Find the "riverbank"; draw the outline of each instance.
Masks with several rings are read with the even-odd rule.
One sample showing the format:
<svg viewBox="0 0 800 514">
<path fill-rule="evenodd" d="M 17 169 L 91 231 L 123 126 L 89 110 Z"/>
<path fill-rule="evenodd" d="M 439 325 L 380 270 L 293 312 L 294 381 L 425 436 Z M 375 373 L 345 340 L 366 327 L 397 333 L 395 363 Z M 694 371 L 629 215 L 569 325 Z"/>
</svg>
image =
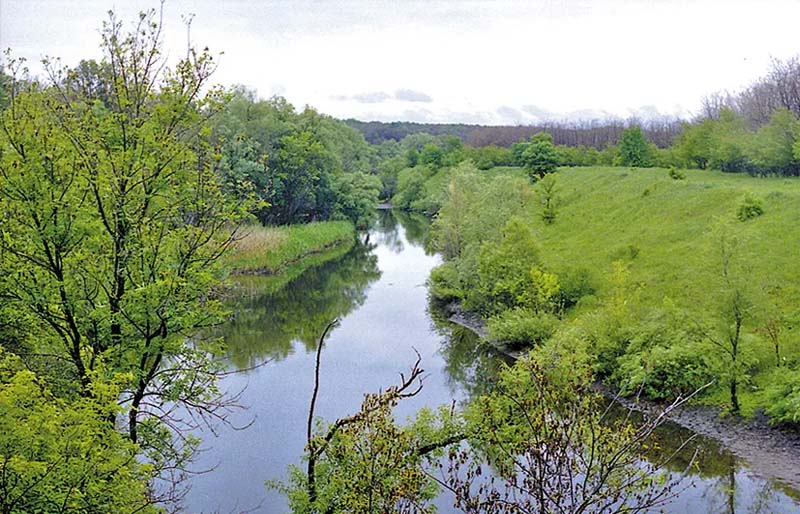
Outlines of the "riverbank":
<svg viewBox="0 0 800 514">
<path fill-rule="evenodd" d="M 793 427 L 776 427 L 769 424 L 767 417 L 760 413 L 750 419 L 730 415 L 724 416 L 718 407 L 701 405 L 684 405 L 672 411 L 668 417 L 671 422 L 718 442 L 736 456 L 746 461 L 754 473 L 764 479 L 775 480 L 794 489 L 800 490 L 800 468 L 797 464 L 800 460 L 800 430 Z M 465 311 L 456 303 L 451 303 L 445 307 L 449 321 L 472 331 L 498 352 L 515 359 L 519 358 L 524 352 L 510 350 L 489 340 L 486 322 L 476 314 Z M 610 388 L 602 386 L 602 392 L 622 405 L 646 413 L 660 412 L 661 406 L 654 402 L 640 400 L 636 401 L 616 396 Z"/>
<path fill-rule="evenodd" d="M 234 275 L 275 275 L 311 256 L 323 253 L 339 246 L 352 243 L 355 237 L 355 229 L 351 223 L 344 221 L 328 221 L 278 227 L 249 226 L 242 230 L 242 235 L 236 242 L 230 255 L 226 257 L 225 263 Z"/>
</svg>

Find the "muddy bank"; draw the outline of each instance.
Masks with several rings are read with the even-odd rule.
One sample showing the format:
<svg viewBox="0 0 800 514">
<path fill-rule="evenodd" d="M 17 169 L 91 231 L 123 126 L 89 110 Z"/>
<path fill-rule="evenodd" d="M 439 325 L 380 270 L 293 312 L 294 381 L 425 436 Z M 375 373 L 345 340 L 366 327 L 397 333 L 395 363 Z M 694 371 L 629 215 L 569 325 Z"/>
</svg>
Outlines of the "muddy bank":
<svg viewBox="0 0 800 514">
<path fill-rule="evenodd" d="M 752 419 L 730 416 L 723 416 L 718 408 L 709 406 L 685 405 L 672 411 L 668 417 L 670 421 L 701 435 L 715 440 L 738 457 L 744 460 L 756 475 L 766 479 L 776 480 L 800 492 L 800 430 L 792 427 L 774 427 L 769 424 L 767 417 L 761 414 Z M 500 352 L 513 358 L 519 358 L 522 352 L 511 350 L 489 342 L 486 322 L 474 313 L 466 312 L 457 304 L 451 304 L 446 307 L 451 322 L 471 330 Z M 661 407 L 653 402 L 642 401 L 634 402 L 628 399 L 616 397 L 607 387 L 601 387 L 602 392 L 625 406 L 647 413 L 658 413 Z"/>
</svg>

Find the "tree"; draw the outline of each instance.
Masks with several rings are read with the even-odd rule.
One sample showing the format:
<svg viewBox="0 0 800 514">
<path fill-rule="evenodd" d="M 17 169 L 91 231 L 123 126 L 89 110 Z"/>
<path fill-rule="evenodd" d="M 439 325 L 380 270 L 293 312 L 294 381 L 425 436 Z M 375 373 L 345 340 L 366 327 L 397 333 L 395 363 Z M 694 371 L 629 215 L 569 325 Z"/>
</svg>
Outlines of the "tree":
<svg viewBox="0 0 800 514">
<path fill-rule="evenodd" d="M 652 156 L 650 147 L 641 128 L 637 127 L 631 127 L 623 130 L 618 146 L 617 165 L 637 167 L 647 167 L 651 166 Z"/>
<path fill-rule="evenodd" d="M 96 384 L 92 398 L 79 398 L 69 401 L 56 397 L 42 382 L 41 377 L 26 369 L 19 358 L 0 350 L 0 466 L 2 473 L 0 480 L 0 513 L 21 514 L 36 512 L 59 513 L 81 512 L 106 513 L 155 513 L 155 498 L 150 497 L 146 484 L 152 468 L 137 461 L 135 445 L 111 427 L 106 419 L 120 412 L 115 400 L 120 389 L 114 384 Z"/>
<path fill-rule="evenodd" d="M 317 346 L 314 385 L 307 423 L 306 470 L 291 467 L 289 484 L 272 484 L 286 494 L 293 513 L 324 513 L 357 512 L 366 514 L 392 512 L 433 512 L 427 504 L 435 495 L 437 488 L 428 471 L 433 469 L 433 457 L 442 457 L 441 449 L 462 439 L 458 417 L 451 411 L 442 408 L 438 416 L 426 410 L 418 414 L 415 422 L 408 426 L 397 425 L 392 412 L 400 401 L 416 396 L 422 389 L 422 372 L 419 355 L 407 375 L 400 373 L 400 383 L 376 394 L 366 394 L 360 410 L 353 415 L 341 418 L 330 424 L 314 423 L 315 407 L 319 384 L 319 376 L 324 339 L 335 324 L 335 320 L 325 328 Z"/>
<path fill-rule="evenodd" d="M 711 155 L 711 134 L 713 129 L 714 121 L 710 119 L 704 119 L 698 123 L 692 124 L 685 124 L 681 133 L 675 145 L 677 153 L 687 166 L 696 167 L 700 169 L 706 169 L 709 163 Z"/>
<path fill-rule="evenodd" d="M 468 446 L 451 447 L 448 462 L 442 466 L 444 478 L 440 483 L 454 494 L 456 507 L 468 514 L 523 513 L 638 513 L 652 511 L 670 502 L 680 477 L 670 476 L 663 468 L 671 458 L 670 454 L 648 463 L 641 458 L 656 428 L 665 421 L 667 413 L 682 402 L 677 402 L 637 425 L 630 422 L 629 416 L 612 417 L 610 408 L 602 408 L 603 400 L 592 389 L 592 379 L 586 361 L 574 352 L 554 356 L 542 352 L 524 357 L 502 371 L 493 390 L 474 400 L 465 412 Z"/>
<path fill-rule="evenodd" d="M 522 153 L 521 157 L 524 166 L 532 180 L 536 178 L 542 178 L 547 174 L 555 171 L 558 164 L 558 155 L 551 135 L 545 132 L 539 132 L 531 137 L 530 141 Z"/>
<path fill-rule="evenodd" d="M 750 280 L 751 272 L 744 263 L 743 249 L 738 238 L 732 235 L 726 227 L 721 227 L 718 240 L 719 262 L 718 272 L 719 290 L 718 318 L 711 322 L 710 328 L 702 330 L 709 342 L 720 351 L 724 360 L 718 374 L 728 385 L 730 401 L 730 411 L 735 414 L 740 412 L 739 386 L 748 380 L 751 358 L 744 344 L 744 324 L 752 318 L 752 297 Z"/>
<path fill-rule="evenodd" d="M 784 109 L 778 109 L 773 112 L 768 123 L 760 128 L 749 140 L 750 144 L 746 147 L 748 159 L 761 175 L 773 174 L 782 175 L 800 175 L 800 161 L 794 154 L 794 149 L 800 139 L 800 121 L 791 111 Z"/>
<path fill-rule="evenodd" d="M 401 374 L 400 383 L 376 394 L 367 394 L 360 411 L 327 424 L 312 426 L 322 344 L 322 338 L 317 350 L 316 380 L 309 412 L 305 469 L 291 467 L 289 484 L 274 484 L 287 495 L 293 513 L 386 512 L 427 513 L 434 511 L 429 502 L 442 488 L 454 493 L 455 507 L 467 513 L 513 513 L 588 512 L 633 513 L 656 509 L 669 501 L 680 476 L 669 475 L 663 468 L 673 454 L 658 457 L 649 463 L 641 458 L 655 429 L 665 421 L 667 413 L 682 402 L 678 401 L 635 426 L 628 415 L 613 418 L 595 391 L 585 355 L 577 351 L 555 355 L 546 352 L 523 358 L 502 370 L 493 389 L 472 399 L 461 414 L 453 407 L 421 412 L 414 421 L 402 426 L 395 421 L 392 410 L 399 402 L 420 393 L 422 372 L 418 359 L 408 374 Z M 441 459 L 445 450 L 450 458 Z"/>
<path fill-rule="evenodd" d="M 123 382 L 120 402 L 126 408 L 127 434 L 155 464 L 166 470 L 180 469 L 190 454 L 172 442 L 194 444 L 194 439 L 169 432 L 193 426 L 195 420 L 222 416 L 226 403 L 215 386 L 220 364 L 209 358 L 219 347 L 195 337 L 198 331 L 221 320 L 222 305 L 210 295 L 221 277 L 219 263 L 234 235 L 227 227 L 239 220 L 246 205 L 230 203 L 223 195 L 211 167 L 213 154 L 205 142 L 209 118 L 218 112 L 225 98 L 219 89 L 206 87 L 215 65 L 210 53 L 192 50 L 172 69 L 166 68 L 161 52 L 161 28 L 153 10 L 141 15 L 131 31 L 126 33 L 112 13 L 101 34 L 104 59 L 98 70 L 108 92 L 108 104 L 65 87 L 67 73 L 48 63 L 50 83 L 19 82 L 0 121 L 0 211 L 4 215 L 0 250 L 5 254 L 0 275 L 0 294 L 16 307 L 38 318 L 43 335 L 35 352 L 69 362 L 73 389 L 84 398 L 91 398 L 104 377 L 119 377 Z M 198 414 L 198 419 L 182 414 L 184 406 Z"/>
<path fill-rule="evenodd" d="M 557 207 L 558 199 L 556 193 L 556 182 L 552 175 L 548 175 L 540 181 L 541 187 L 541 199 L 542 211 L 541 216 L 543 221 L 547 224 L 552 224 L 555 220 L 557 213 Z"/>
</svg>

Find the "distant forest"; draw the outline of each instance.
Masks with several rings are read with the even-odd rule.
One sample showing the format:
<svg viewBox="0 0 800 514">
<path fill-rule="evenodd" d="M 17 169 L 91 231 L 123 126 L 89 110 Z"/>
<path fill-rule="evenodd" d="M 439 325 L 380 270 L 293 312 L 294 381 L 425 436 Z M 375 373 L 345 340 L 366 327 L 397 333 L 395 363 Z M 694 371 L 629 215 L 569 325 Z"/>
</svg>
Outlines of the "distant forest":
<svg viewBox="0 0 800 514">
<path fill-rule="evenodd" d="M 458 136 L 467 146 L 478 147 L 493 146 L 508 147 L 539 132 L 546 132 L 551 134 L 556 145 L 595 147 L 599 150 L 618 143 L 623 131 L 630 127 L 641 127 L 646 139 L 660 148 L 666 148 L 673 144 L 688 123 L 698 124 L 705 120 L 718 120 L 726 110 L 742 121 L 747 129 L 754 130 L 767 125 L 776 111 L 781 110 L 789 111 L 796 117 L 800 117 L 800 58 L 796 56 L 786 60 L 774 60 L 767 74 L 755 81 L 742 91 L 736 92 L 722 91 L 704 97 L 699 115 L 691 121 L 672 118 L 666 118 L 644 121 L 636 119 L 616 120 L 555 121 L 525 126 L 497 126 L 400 122 L 365 122 L 352 119 L 345 120 L 346 124 L 360 131 L 368 142 L 378 144 L 388 140 L 400 141 L 409 134 L 426 133 L 436 136 Z"/>
<path fill-rule="evenodd" d="M 347 125 L 360 131 L 369 143 L 378 144 L 388 140 L 399 141 L 410 134 L 425 133 L 437 136 L 458 136 L 467 146 L 478 147 L 493 146 L 508 147 L 522 140 L 527 140 L 535 133 L 546 132 L 552 135 L 555 144 L 560 145 L 593 147 L 601 150 L 610 145 L 617 145 L 624 129 L 633 126 L 641 127 L 647 139 L 661 149 L 668 147 L 681 132 L 683 120 L 670 118 L 644 122 L 636 119 L 624 120 L 599 120 L 568 122 L 548 122 L 535 125 L 519 126 L 495 126 L 460 124 L 419 123 L 411 122 L 380 122 L 376 121 L 366 122 L 353 119 L 344 120 Z"/>
</svg>

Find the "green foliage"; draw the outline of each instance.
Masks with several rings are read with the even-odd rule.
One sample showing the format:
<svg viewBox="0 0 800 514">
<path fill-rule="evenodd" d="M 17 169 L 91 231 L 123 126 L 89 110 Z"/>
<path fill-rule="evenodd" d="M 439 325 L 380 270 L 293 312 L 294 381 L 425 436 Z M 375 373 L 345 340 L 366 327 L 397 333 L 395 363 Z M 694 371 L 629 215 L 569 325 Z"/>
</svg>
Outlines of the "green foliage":
<svg viewBox="0 0 800 514">
<path fill-rule="evenodd" d="M 441 168 L 444 163 L 444 153 L 440 147 L 432 143 L 430 143 L 425 145 L 420 153 L 419 163 L 423 165 L 435 170 Z"/>
<path fill-rule="evenodd" d="M 622 505 L 631 510 L 655 509 L 667 501 L 677 480 L 668 478 L 665 472 L 639 460 L 656 423 L 646 423 L 635 429 L 624 415 L 615 420 L 607 415 L 600 398 L 590 390 L 591 378 L 585 363 L 578 354 L 563 354 L 556 358 L 550 352 L 535 352 L 502 371 L 493 391 L 474 400 L 465 414 L 472 448 L 451 450 L 445 481 L 455 496 L 455 506 L 469 512 L 504 512 L 511 509 L 522 512 L 613 512 L 616 506 Z"/>
<path fill-rule="evenodd" d="M 713 122 L 710 138 L 710 148 L 709 167 L 727 172 L 747 172 L 749 167 L 746 155 L 747 142 L 749 137 L 743 118 L 729 109 L 723 109 L 720 113 L 718 119 Z"/>
<path fill-rule="evenodd" d="M 671 179 L 676 180 L 684 180 L 686 179 L 686 175 L 685 171 L 681 170 L 678 169 L 674 167 L 670 167 L 668 170 L 668 174 Z"/>
<path fill-rule="evenodd" d="M 509 220 L 503 228 L 499 244 L 487 243 L 481 246 L 478 264 L 478 273 L 480 304 L 469 306 L 482 312 L 494 313 L 527 303 L 532 285 L 531 270 L 539 264 L 537 247 L 529 229 L 521 219 L 514 217 Z"/>
<path fill-rule="evenodd" d="M 458 301 L 463 300 L 463 292 L 459 286 L 459 282 L 458 269 L 455 263 L 449 262 L 441 265 L 433 269 L 428 280 L 429 289 L 436 299 L 442 302 Z"/>
<path fill-rule="evenodd" d="M 759 199 L 748 193 L 744 198 L 742 202 L 738 207 L 736 216 L 738 220 L 743 222 L 760 216 L 764 213 L 763 202 Z"/>
<path fill-rule="evenodd" d="M 541 215 L 543 221 L 547 224 L 551 224 L 555 221 L 557 214 L 557 207 L 558 199 L 556 195 L 556 181 L 552 174 L 546 176 L 539 181 L 539 188 L 541 195 L 542 212 Z"/>
<path fill-rule="evenodd" d="M 3 463 L 0 484 L 0 511 L 11 514 L 24 514 L 36 512 L 85 512 L 102 513 L 135 512 L 156 513 L 146 483 L 154 469 L 137 461 L 135 445 L 112 428 L 107 419 L 120 413 L 116 402 L 119 386 L 95 382 L 92 398 L 61 399 L 52 394 L 39 377 L 25 368 L 19 358 L 4 352 L 0 347 L 0 459 Z"/>
<path fill-rule="evenodd" d="M 237 199 L 253 194 L 261 203 L 255 212 L 263 224 L 281 224 L 345 218 L 360 226 L 372 219 L 380 187 L 370 174 L 375 160 L 374 151 L 357 131 L 342 123 L 308 108 L 298 113 L 284 98 L 276 97 L 269 100 L 258 100 L 253 92 L 240 88 L 233 88 L 230 101 L 214 123 L 213 140 L 220 149 L 220 159 L 217 169 L 229 194 Z M 388 182 L 396 177 L 396 168 L 384 169 Z"/>
<path fill-rule="evenodd" d="M 223 273 L 219 261 L 230 245 L 228 228 L 243 219 L 248 202 L 230 202 L 212 169 L 214 158 L 206 119 L 221 109 L 226 95 L 206 83 L 216 66 L 209 52 L 189 51 L 187 57 L 168 69 L 161 54 L 160 30 L 154 10 L 140 16 L 138 28 L 126 34 L 113 16 L 102 32 L 104 58 L 97 71 L 110 94 L 106 104 L 100 99 L 62 90 L 68 73 L 48 65 L 54 81 L 49 84 L 26 83 L 0 117 L 0 210 L 4 216 L 0 231 L 0 297 L 38 321 L 30 332 L 40 335 L 33 350 L 70 366 L 39 366 L 40 374 L 57 374 L 56 380 L 71 382 L 72 390 L 90 399 L 105 375 L 124 379 L 118 400 L 126 406 L 124 425 L 130 439 L 139 444 L 141 452 L 162 470 L 182 468 L 196 439 L 175 437 L 166 427 L 192 426 L 191 416 L 164 419 L 163 404 L 178 404 L 212 413 L 225 408 L 216 381 L 221 365 L 209 357 L 219 350 L 216 342 L 198 342 L 191 339 L 200 329 L 222 319 L 225 310 L 211 295 Z"/>
<path fill-rule="evenodd" d="M 582 145 L 577 146 L 557 145 L 556 150 L 558 157 L 558 166 L 593 166 L 599 164 L 600 154 L 599 150 L 593 147 L 589 147 Z"/>
<path fill-rule="evenodd" d="M 559 282 L 558 301 L 561 309 L 568 309 L 577 305 L 579 301 L 583 298 L 594 294 L 596 290 L 592 276 L 589 270 L 585 268 L 569 268 L 565 270 L 557 273 Z"/>
<path fill-rule="evenodd" d="M 539 312 L 523 307 L 506 310 L 488 320 L 487 326 L 490 339 L 512 349 L 528 348 L 540 344 L 550 338 L 554 334 L 559 320 L 555 315 L 545 312 Z"/>
<path fill-rule="evenodd" d="M 417 382 L 422 371 L 415 365 L 407 376 L 401 374 L 401 384 L 390 387 L 384 392 L 366 394 L 360 410 L 353 415 L 341 418 L 330 424 L 318 423 L 306 446 L 307 469 L 291 466 L 289 484 L 274 484 L 287 495 L 292 512 L 299 513 L 333 512 L 360 512 L 365 513 L 408 512 L 432 513 L 436 510 L 428 504 L 440 490 L 430 473 L 436 459 L 442 457 L 445 447 L 463 439 L 460 417 L 446 406 L 435 412 L 427 409 L 420 410 L 415 419 L 404 426 L 396 423 L 393 411 L 400 400 L 414 396 L 419 392 L 421 384 Z"/>
<path fill-rule="evenodd" d="M 698 337 L 672 325 L 663 319 L 655 323 L 640 324 L 632 334 L 630 345 L 625 354 L 618 358 L 619 367 L 615 374 L 615 381 L 620 387 L 622 394 L 629 395 L 643 394 L 647 398 L 672 401 L 680 397 L 687 397 L 715 380 L 714 369 L 710 357 L 711 349 L 700 341 Z"/>
<path fill-rule="evenodd" d="M 514 158 L 511 150 L 507 148 L 495 146 L 487 146 L 478 148 L 468 147 L 464 149 L 464 153 L 465 157 L 473 161 L 479 170 L 489 170 L 495 167 L 502 166 L 510 166 L 514 165 Z"/>
<path fill-rule="evenodd" d="M 547 174 L 555 171 L 558 165 L 558 155 L 551 135 L 543 131 L 533 135 L 525 147 L 521 154 L 521 161 L 532 180 L 543 177 Z"/>
<path fill-rule="evenodd" d="M 618 154 L 616 158 L 615 165 L 637 167 L 651 167 L 653 157 L 651 148 L 647 141 L 643 132 L 640 127 L 631 127 L 623 130 L 618 146 Z"/>
<path fill-rule="evenodd" d="M 774 378 L 767 391 L 766 414 L 770 416 L 771 423 L 781 423 L 796 424 L 800 423 L 800 370 L 782 370 L 772 374 Z"/>
<path fill-rule="evenodd" d="M 712 133 L 714 129 L 715 121 L 707 118 L 696 124 L 684 124 L 683 129 L 678 139 L 674 145 L 675 150 L 678 156 L 685 162 L 687 166 L 694 167 L 701 169 L 706 169 L 710 162 L 711 158 Z"/>
<path fill-rule="evenodd" d="M 749 143 L 745 148 L 748 161 L 757 172 L 762 175 L 800 175 L 800 161 L 794 152 L 800 140 L 800 122 L 794 113 L 786 109 L 778 109 L 772 113 L 769 123 L 761 127 L 747 139 Z"/>
</svg>

